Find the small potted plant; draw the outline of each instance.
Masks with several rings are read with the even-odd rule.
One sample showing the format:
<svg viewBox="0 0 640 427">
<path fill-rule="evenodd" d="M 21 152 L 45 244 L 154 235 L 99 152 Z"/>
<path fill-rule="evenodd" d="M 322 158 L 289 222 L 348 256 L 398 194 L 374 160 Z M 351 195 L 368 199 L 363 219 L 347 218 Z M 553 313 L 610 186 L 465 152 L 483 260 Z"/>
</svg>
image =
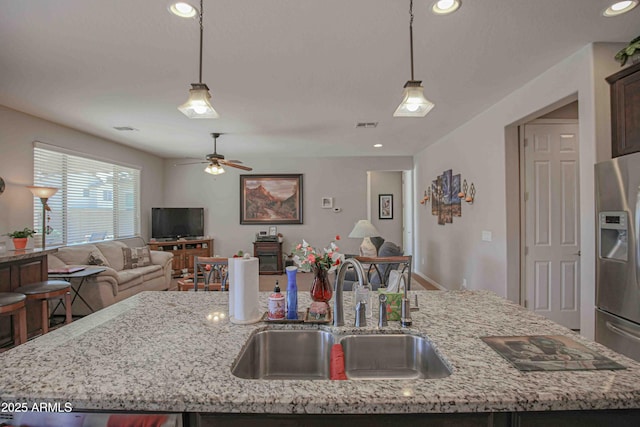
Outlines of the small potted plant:
<svg viewBox="0 0 640 427">
<path fill-rule="evenodd" d="M 12 238 L 15 249 L 24 249 L 27 244 L 28 238 L 33 236 L 37 232 L 26 226 L 23 230 L 19 230 L 12 232 L 7 235 Z"/>
<path fill-rule="evenodd" d="M 629 42 L 629 44 L 615 55 L 616 60 L 621 63 L 621 66 L 624 66 L 629 58 L 632 58 L 632 62 L 635 63 L 640 60 L 640 35 Z"/>
</svg>

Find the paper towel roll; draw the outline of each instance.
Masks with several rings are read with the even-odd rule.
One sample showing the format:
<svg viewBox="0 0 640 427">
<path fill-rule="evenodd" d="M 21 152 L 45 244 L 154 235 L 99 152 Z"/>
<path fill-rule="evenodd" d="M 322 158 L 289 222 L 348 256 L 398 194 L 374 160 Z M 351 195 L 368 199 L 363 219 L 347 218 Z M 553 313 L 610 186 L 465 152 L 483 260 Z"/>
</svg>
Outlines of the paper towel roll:
<svg viewBox="0 0 640 427">
<path fill-rule="evenodd" d="M 259 307 L 259 267 L 258 258 L 253 257 L 248 259 L 242 258 L 229 258 L 228 262 L 229 286 L 229 310 L 230 322 L 238 324 L 246 324 L 259 322 L 262 316 Z"/>
</svg>

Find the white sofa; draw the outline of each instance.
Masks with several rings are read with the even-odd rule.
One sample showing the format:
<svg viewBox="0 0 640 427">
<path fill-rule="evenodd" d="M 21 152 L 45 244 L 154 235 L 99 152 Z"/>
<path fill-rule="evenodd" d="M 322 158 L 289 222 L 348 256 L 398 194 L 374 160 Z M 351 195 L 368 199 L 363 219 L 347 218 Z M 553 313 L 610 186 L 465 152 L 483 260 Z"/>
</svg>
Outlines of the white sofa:
<svg viewBox="0 0 640 427">
<path fill-rule="evenodd" d="M 132 268 L 125 268 L 125 248 L 137 248 L 148 247 L 141 237 L 132 238 L 70 246 L 59 248 L 56 253 L 48 255 L 48 269 L 56 269 L 71 265 L 94 266 L 98 265 L 107 268 L 104 272 L 86 278 L 80 290 L 80 295 L 96 311 L 120 301 L 143 291 L 154 290 L 162 291 L 170 289 L 171 283 L 173 254 L 169 252 L 157 251 L 149 251 L 150 257 L 150 265 L 138 266 L 134 263 Z M 88 307 L 78 298 L 73 305 L 73 315 L 84 315 L 92 313 Z M 77 289 L 81 279 L 71 279 L 72 286 Z"/>
</svg>

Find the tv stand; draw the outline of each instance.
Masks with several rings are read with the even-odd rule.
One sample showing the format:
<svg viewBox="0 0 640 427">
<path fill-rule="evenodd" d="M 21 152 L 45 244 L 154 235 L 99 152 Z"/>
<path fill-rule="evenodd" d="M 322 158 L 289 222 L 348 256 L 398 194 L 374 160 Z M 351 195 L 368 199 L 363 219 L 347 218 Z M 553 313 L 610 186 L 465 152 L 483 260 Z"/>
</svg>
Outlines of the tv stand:
<svg viewBox="0 0 640 427">
<path fill-rule="evenodd" d="M 182 270 L 186 268 L 190 274 L 194 272 L 194 256 L 211 257 L 213 253 L 213 239 L 185 239 L 181 240 L 158 241 L 149 242 L 149 247 L 151 250 L 166 251 L 172 252 L 174 255 L 172 267 L 174 277 L 178 277 L 183 274 Z"/>
</svg>

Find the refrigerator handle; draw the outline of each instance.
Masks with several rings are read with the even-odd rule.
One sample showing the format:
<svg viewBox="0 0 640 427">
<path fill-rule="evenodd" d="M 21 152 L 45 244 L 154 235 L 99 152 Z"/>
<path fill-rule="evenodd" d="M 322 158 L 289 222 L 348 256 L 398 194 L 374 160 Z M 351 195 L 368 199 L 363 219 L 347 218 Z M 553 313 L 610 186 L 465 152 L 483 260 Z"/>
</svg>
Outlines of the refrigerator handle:
<svg viewBox="0 0 640 427">
<path fill-rule="evenodd" d="M 618 334 L 635 341 L 640 342 L 640 337 L 637 336 L 618 327 L 607 321 L 606 323 L 606 327 L 613 332 Z"/>
</svg>

